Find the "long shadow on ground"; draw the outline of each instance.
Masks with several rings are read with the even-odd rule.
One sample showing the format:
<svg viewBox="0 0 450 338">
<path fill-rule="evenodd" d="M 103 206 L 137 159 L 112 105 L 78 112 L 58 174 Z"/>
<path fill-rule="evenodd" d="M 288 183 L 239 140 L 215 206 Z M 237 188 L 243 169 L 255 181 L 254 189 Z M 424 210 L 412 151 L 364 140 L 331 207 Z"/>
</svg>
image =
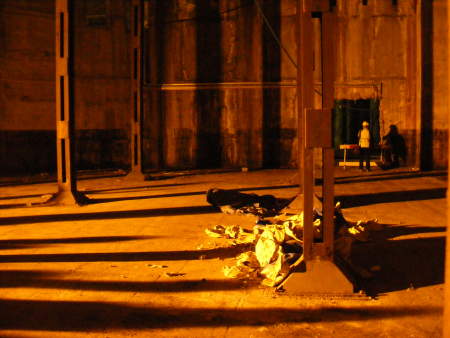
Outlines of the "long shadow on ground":
<svg viewBox="0 0 450 338">
<path fill-rule="evenodd" d="M 66 221 L 75 221 L 96 220 L 109 219 L 132 218 L 168 216 L 173 216 L 214 213 L 220 209 L 214 207 L 204 205 L 206 206 L 196 206 L 176 207 L 149 209 L 134 210 L 82 213 L 53 214 L 45 215 L 17 216 L 11 217 L 4 217 L 0 218 L 0 225 L 14 225 L 32 223 L 63 222 Z"/>
<path fill-rule="evenodd" d="M 89 204 L 106 203 L 119 201 L 132 200 L 139 200 L 146 199 L 163 198 L 176 197 L 191 196 L 206 195 L 206 191 L 195 191 L 193 192 L 186 192 L 168 193 L 155 195 L 135 196 L 116 197 L 108 198 L 95 198 L 95 195 L 90 197 Z M 299 185 L 280 185 L 278 186 L 270 186 L 254 187 L 250 187 L 235 189 L 227 189 L 228 192 L 254 191 L 265 190 L 286 189 L 295 188 Z"/>
<path fill-rule="evenodd" d="M 107 291 L 124 292 L 184 292 L 215 291 L 238 290 L 247 287 L 247 283 L 235 279 L 213 280 L 199 279 L 201 280 L 151 281 L 142 282 L 138 281 L 134 281 L 111 280 L 107 281 L 103 280 L 83 280 L 59 278 L 64 274 L 50 271 L 22 270 L 0 270 L 0 288 L 18 288 L 23 287 L 30 288 L 50 289 L 73 290 Z M 159 269 L 158 273 L 163 274 L 166 269 Z M 153 269 L 149 268 L 149 274 Z"/>
<path fill-rule="evenodd" d="M 334 200 L 342 202 L 341 203 L 342 208 L 346 208 L 357 207 L 382 203 L 402 202 L 409 201 L 415 201 L 437 199 L 441 199 L 446 197 L 447 188 L 437 188 L 433 189 L 425 189 L 409 191 L 399 191 L 375 193 L 371 193 L 354 195 L 346 195 L 336 196 Z"/>
<path fill-rule="evenodd" d="M 137 192 L 141 190 L 145 190 L 147 191 L 156 188 L 178 187 L 183 186 L 200 184 L 195 182 L 194 182 L 190 182 L 188 183 L 184 183 L 162 184 L 155 185 L 133 186 L 127 186 L 116 188 L 113 187 L 100 189 L 86 189 L 82 192 L 90 194 L 96 194 L 98 193 L 103 194 L 129 192 Z"/>
<path fill-rule="evenodd" d="M 409 179 L 425 177 L 435 177 L 438 179 L 446 180 L 447 176 L 447 171 L 437 172 L 399 172 L 385 173 L 381 173 L 370 175 L 362 175 L 348 176 L 336 177 L 335 184 L 341 184 L 357 182 L 366 182 L 379 181 L 390 180 Z"/>
<path fill-rule="evenodd" d="M 0 200 L 9 200 L 14 199 L 31 198 L 35 198 L 40 197 L 44 194 L 29 194 L 27 195 L 20 195 L 4 196 L 0 197 Z"/>
<path fill-rule="evenodd" d="M 7 300 L 0 300 L 0 308 L 9 310 L 3 312 L 0 318 L 0 328 L 14 330 L 68 331 L 70 332 L 83 331 L 95 332 L 110 329 L 190 328 L 195 327 L 258 326 L 285 323 L 310 323 L 325 322 L 366 321 L 377 320 L 387 318 L 393 319 L 408 316 L 420 317 L 432 314 L 439 315 L 442 309 L 434 307 L 385 307 L 363 306 L 351 309 L 342 307 L 324 307 L 317 309 L 280 308 L 262 308 L 236 310 L 223 308 L 180 308 L 151 306 L 143 307 L 101 302 L 65 301 Z"/>
<path fill-rule="evenodd" d="M 98 236 L 96 237 L 81 237 L 59 238 L 23 239 L 4 239 L 0 240 L 0 250 L 5 249 L 17 249 L 30 248 L 38 246 L 57 244 L 71 244 L 94 243 L 114 242 L 123 241 L 128 241 L 150 239 L 159 238 L 155 236 Z"/>
<path fill-rule="evenodd" d="M 83 193 L 90 194 L 107 194 L 128 193 L 132 193 L 144 191 L 151 191 L 152 189 L 174 187 L 190 185 L 194 185 L 198 183 L 182 183 L 178 184 L 164 184 L 156 185 L 134 186 L 127 186 L 116 188 L 92 189 L 80 189 Z M 5 200 L 9 200 L 29 198 L 38 198 L 46 195 L 50 195 L 54 193 L 50 191 L 46 193 L 36 194 L 18 195 L 4 196 L 0 197 L 0 201 Z M 12 204 L 0 205 L 0 208 L 13 208 L 22 207 L 26 205 L 26 203 L 18 203 Z M 40 203 L 35 202 L 39 205 Z"/>
<path fill-rule="evenodd" d="M 369 242 L 355 244 L 352 250 L 352 262 L 367 269 L 377 266 L 381 269 L 371 278 L 360 281 L 362 288 L 370 295 L 374 295 L 411 288 L 417 288 L 444 283 L 445 236 L 393 240 L 392 238 L 403 235 L 408 235 L 426 232 L 445 232 L 445 227 L 434 228 L 418 227 L 392 227 L 375 234 L 375 238 Z"/>
<path fill-rule="evenodd" d="M 6 255 L 0 255 L 0 263 L 37 262 L 91 262 L 112 261 L 116 262 L 123 261 L 163 261 L 186 260 L 225 258 L 234 257 L 244 251 L 249 249 L 249 245 L 242 244 L 236 246 L 220 248 L 199 250 L 148 252 L 122 252 L 100 253 L 80 253 L 58 254 L 28 254 Z"/>
</svg>

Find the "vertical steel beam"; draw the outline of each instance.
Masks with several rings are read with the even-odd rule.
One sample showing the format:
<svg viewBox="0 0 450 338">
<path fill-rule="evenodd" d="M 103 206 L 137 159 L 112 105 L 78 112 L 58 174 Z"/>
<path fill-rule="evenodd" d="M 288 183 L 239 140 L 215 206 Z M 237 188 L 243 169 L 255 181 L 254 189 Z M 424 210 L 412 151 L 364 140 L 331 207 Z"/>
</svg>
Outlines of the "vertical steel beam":
<svg viewBox="0 0 450 338">
<path fill-rule="evenodd" d="M 57 176 L 58 192 L 52 200 L 59 204 L 82 204 L 87 202 L 88 200 L 85 196 L 77 191 L 76 176 L 74 161 L 74 132 L 73 89 L 71 81 L 71 72 L 73 60 L 71 46 L 71 9 L 70 11 L 71 0 L 56 0 L 55 4 L 56 24 L 56 56 L 56 119 L 57 153 Z"/>
<path fill-rule="evenodd" d="M 132 0 L 132 19 L 131 56 L 132 67 L 131 78 L 131 109 L 132 113 L 131 120 L 131 170 L 129 176 L 133 176 L 133 178 L 140 179 L 144 178 L 142 171 L 142 113 L 143 109 L 142 88 L 142 64 L 142 29 L 143 7 L 142 0 Z"/>
<path fill-rule="evenodd" d="M 306 140 L 308 132 L 306 125 L 306 115 L 309 110 L 313 108 L 313 88 L 313 31 L 311 11 L 312 7 L 312 0 L 298 0 L 297 17 L 299 24 L 299 33 L 297 42 L 298 54 L 297 91 L 298 95 L 299 146 L 302 157 L 299 166 L 299 177 L 301 177 L 301 181 L 303 196 L 304 224 L 304 254 L 305 260 L 312 259 L 312 246 L 313 240 L 312 217 L 314 188 L 313 165 L 314 161 L 313 154 L 313 148 L 307 147 Z"/>
<path fill-rule="evenodd" d="M 304 143 L 304 134 L 303 129 L 304 119 L 303 86 L 302 88 L 303 80 L 303 74 L 302 70 L 304 67 L 303 63 L 305 62 L 304 58 L 304 54 L 301 47 L 303 43 L 302 35 L 301 34 L 304 30 L 303 26 L 305 21 L 302 19 L 303 13 L 303 0 L 297 0 L 297 14 L 296 32 L 297 56 L 297 77 L 296 81 L 297 109 L 297 128 L 298 150 L 298 173 L 299 193 L 303 195 L 304 188 L 302 167 L 303 169 Z"/>
<path fill-rule="evenodd" d="M 334 103 L 335 59 L 335 44 L 337 28 L 335 19 L 337 14 L 329 0 L 298 0 L 297 5 L 297 12 L 299 24 L 298 46 L 299 50 L 298 56 L 299 70 L 297 80 L 299 123 L 299 145 L 303 151 L 303 162 L 299 169 L 299 174 L 303 181 L 303 212 L 304 220 L 303 243 L 303 255 L 305 263 L 305 271 L 293 271 L 283 283 L 283 287 L 289 292 L 299 294 L 310 293 L 335 293 L 344 294 L 354 292 L 354 287 L 346 275 L 335 265 L 334 256 L 334 151 L 332 147 L 332 108 Z M 323 184 L 322 188 L 323 202 L 322 206 L 323 218 L 322 239 L 314 239 L 313 232 L 314 184 L 314 148 L 321 148 L 323 163 L 322 170 Z M 314 88 L 313 73 L 314 39 L 312 21 L 313 12 L 321 21 L 321 31 L 322 105 L 321 109 L 313 109 L 313 103 Z"/>
<path fill-rule="evenodd" d="M 336 47 L 335 42 L 337 38 L 337 25 L 336 14 L 329 11 L 322 14 L 321 34 L 322 66 L 322 114 L 323 116 L 321 129 L 324 129 L 326 133 L 326 140 L 328 144 L 322 144 L 323 172 L 322 176 L 323 180 L 322 192 L 323 198 L 323 238 L 324 248 L 323 257 L 332 261 L 334 252 L 334 150 L 332 147 L 332 110 L 334 103 L 334 90 L 336 59 Z"/>
<path fill-rule="evenodd" d="M 303 165 L 300 170 L 303 181 L 304 239 L 304 257 L 306 262 L 316 257 L 333 260 L 334 226 L 333 220 L 334 212 L 334 151 L 331 147 L 331 112 L 334 102 L 335 56 L 335 14 L 330 11 L 329 1 L 301 0 L 301 13 L 298 13 L 300 24 L 300 65 L 299 69 L 300 73 L 298 81 L 300 82 L 299 109 L 304 114 L 298 118 L 303 120 L 301 125 L 303 144 Z M 314 148 L 322 148 L 323 169 L 323 241 L 319 244 L 314 244 L 313 229 L 314 187 L 315 183 L 314 174 Z M 313 78 L 314 38 L 312 22 L 312 14 L 315 10 L 320 13 L 321 27 L 321 46 L 322 56 L 321 60 L 322 74 L 322 110 L 313 109 L 314 82 Z"/>
</svg>

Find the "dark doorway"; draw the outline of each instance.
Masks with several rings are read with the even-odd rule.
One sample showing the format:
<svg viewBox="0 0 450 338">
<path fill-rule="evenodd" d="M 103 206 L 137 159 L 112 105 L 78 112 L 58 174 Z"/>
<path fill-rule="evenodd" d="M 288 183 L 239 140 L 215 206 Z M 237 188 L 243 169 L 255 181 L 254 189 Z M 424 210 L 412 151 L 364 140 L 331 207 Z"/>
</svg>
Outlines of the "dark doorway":
<svg viewBox="0 0 450 338">
<path fill-rule="evenodd" d="M 369 127 L 373 140 L 373 145 L 379 144 L 380 140 L 379 111 L 379 99 L 371 99 L 349 100 L 343 99 L 345 100 L 336 100 L 333 112 L 334 134 L 334 146 L 337 150 L 341 144 L 358 144 L 358 132 L 361 128 L 362 122 L 365 121 L 369 122 Z"/>
</svg>

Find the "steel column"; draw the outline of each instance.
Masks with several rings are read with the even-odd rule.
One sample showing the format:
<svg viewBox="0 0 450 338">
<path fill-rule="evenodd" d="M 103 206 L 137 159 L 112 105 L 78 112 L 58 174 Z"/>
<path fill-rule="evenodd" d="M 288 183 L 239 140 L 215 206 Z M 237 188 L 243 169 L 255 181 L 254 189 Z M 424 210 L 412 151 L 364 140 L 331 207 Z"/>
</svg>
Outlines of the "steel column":
<svg viewBox="0 0 450 338">
<path fill-rule="evenodd" d="M 55 0 L 56 26 L 56 49 L 56 118 L 57 164 L 57 175 L 58 193 L 53 197 L 52 201 L 60 204 L 66 204 L 70 205 L 87 203 L 88 199 L 83 194 L 77 191 L 76 174 L 74 163 L 74 127 L 73 94 L 73 89 L 71 81 L 71 69 L 73 60 L 71 46 L 71 19 L 70 0 Z"/>
<path fill-rule="evenodd" d="M 132 0 L 132 19 L 131 56 L 132 67 L 131 82 L 131 109 L 132 113 L 131 120 L 131 170 L 129 175 L 133 176 L 133 178 L 143 179 L 142 166 L 142 107 L 143 105 L 142 94 L 142 31 L 143 5 L 141 0 Z"/>
<path fill-rule="evenodd" d="M 335 42 L 337 38 L 337 29 L 336 14 L 329 11 L 322 14 L 321 34 L 322 66 L 322 124 L 321 129 L 325 129 L 326 133 L 322 145 L 323 171 L 322 175 L 323 179 L 322 193 L 323 197 L 323 234 L 324 252 L 322 257 L 329 260 L 333 260 L 334 250 L 334 150 L 332 146 L 332 110 L 334 105 L 336 54 L 336 47 Z"/>
<path fill-rule="evenodd" d="M 304 271 L 299 270 L 292 273 L 283 284 L 287 291 L 291 293 L 352 293 L 354 289 L 353 285 L 340 269 L 335 265 L 334 246 L 334 150 L 332 146 L 332 109 L 334 104 L 335 58 L 335 42 L 337 35 L 336 9 L 332 5 L 332 1 L 326 0 L 299 0 L 297 4 L 297 15 L 299 23 L 298 48 L 299 66 L 298 79 L 299 145 L 303 152 L 303 162 L 299 169 L 299 174 L 303 182 L 303 206 L 304 220 L 303 243 L 303 253 L 305 264 Z M 322 192 L 323 201 L 322 206 L 323 219 L 322 224 L 322 239 L 314 239 L 313 232 L 313 210 L 315 206 L 314 148 L 322 149 L 322 175 L 323 179 Z M 314 109 L 314 89 L 313 72 L 314 40 L 312 20 L 313 16 L 320 19 L 321 27 L 320 37 L 321 41 L 322 105 L 321 109 Z"/>
<path fill-rule="evenodd" d="M 314 101 L 313 80 L 313 64 L 314 60 L 313 51 L 313 40 L 314 42 L 311 10 L 312 0 L 299 0 L 298 4 L 297 15 L 299 24 L 298 49 L 299 64 L 297 76 L 298 93 L 299 129 L 299 143 L 300 153 L 302 156 L 299 167 L 299 177 L 301 177 L 301 183 L 303 195 L 303 210 L 313 210 L 313 194 L 309 192 L 314 191 L 313 162 L 313 149 L 307 147 L 307 142 L 308 132 L 305 127 L 307 123 L 308 116 L 307 111 L 313 108 Z M 312 213 L 304 212 L 304 224 L 311 224 L 311 227 L 307 226 L 304 227 L 304 243 L 312 243 L 313 239 L 312 222 Z M 313 255 L 311 251 L 312 247 L 308 245 L 304 250 L 304 256 L 309 258 Z"/>
</svg>

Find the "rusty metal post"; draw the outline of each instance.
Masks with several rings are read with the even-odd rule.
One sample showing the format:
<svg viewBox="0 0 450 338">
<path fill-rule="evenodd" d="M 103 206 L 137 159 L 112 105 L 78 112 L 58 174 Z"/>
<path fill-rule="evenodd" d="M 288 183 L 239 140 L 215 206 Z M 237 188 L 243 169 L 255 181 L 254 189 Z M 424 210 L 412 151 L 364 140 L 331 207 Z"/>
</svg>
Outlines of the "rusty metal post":
<svg viewBox="0 0 450 338">
<path fill-rule="evenodd" d="M 321 37 L 322 63 L 322 125 L 321 129 L 325 130 L 326 134 L 323 139 L 322 148 L 322 152 L 323 164 L 322 169 L 323 185 L 322 189 L 323 201 L 323 241 L 324 249 L 322 255 L 324 259 L 333 260 L 334 252 L 334 149 L 332 143 L 332 111 L 334 104 L 336 55 L 337 24 L 336 13 L 329 11 L 322 13 Z"/>
<path fill-rule="evenodd" d="M 309 46 L 311 49 L 313 45 L 312 26 L 311 17 L 305 14 L 304 7 L 309 8 L 309 0 L 297 0 L 297 65 L 297 99 L 298 121 L 298 153 L 299 185 L 301 195 L 304 191 L 304 180 L 303 173 L 304 163 L 305 134 L 304 127 L 305 115 L 304 117 L 305 108 L 312 107 L 313 103 L 313 92 L 311 86 L 306 86 L 304 84 L 313 83 L 313 58 L 312 54 L 305 53 L 303 46 Z"/>
<path fill-rule="evenodd" d="M 337 293 L 342 294 L 354 292 L 354 286 L 338 267 L 335 263 L 334 256 L 334 151 L 332 147 L 332 110 L 334 102 L 335 61 L 335 41 L 337 36 L 336 11 L 330 0 L 299 0 L 297 8 L 300 32 L 298 39 L 299 57 L 299 72 L 298 79 L 299 97 L 298 104 L 300 125 L 299 130 L 303 148 L 303 165 L 300 169 L 300 174 L 303 179 L 303 212 L 304 216 L 303 251 L 306 271 L 294 271 L 283 284 L 286 290 L 291 293 Z M 322 208 L 323 218 L 322 224 L 323 230 L 321 239 L 314 239 L 313 232 L 313 211 L 315 206 L 314 173 L 314 148 L 321 148 L 323 156 L 322 176 L 323 180 L 322 192 L 323 198 Z M 314 87 L 313 72 L 314 39 L 312 21 L 313 16 L 320 19 L 321 27 L 321 32 L 322 102 L 322 109 L 314 109 L 313 104 Z"/>
<path fill-rule="evenodd" d="M 142 0 L 132 0 L 132 19 L 131 56 L 132 65 L 131 80 L 131 109 L 132 113 L 131 120 L 131 143 L 131 170 L 128 176 L 131 176 L 136 179 L 144 179 L 144 176 L 142 172 L 142 113 L 143 109 L 142 88 L 142 27 L 143 7 Z"/>
<path fill-rule="evenodd" d="M 56 114 L 57 158 L 57 175 L 58 191 L 51 201 L 58 204 L 71 205 L 85 204 L 89 200 L 83 194 L 77 191 L 76 174 L 74 163 L 74 144 L 75 146 L 74 130 L 73 91 L 71 79 L 71 63 L 73 62 L 71 46 L 71 19 L 70 0 L 56 0 L 55 4 L 56 22 L 56 83 Z"/>
<path fill-rule="evenodd" d="M 312 0 L 299 0 L 297 14 L 299 31 L 298 40 L 298 76 L 297 80 L 298 92 L 299 147 L 302 156 L 299 168 L 299 177 L 301 177 L 301 182 L 303 197 L 303 210 L 313 210 L 313 204 L 314 179 L 313 174 L 313 149 L 307 146 L 308 140 L 307 141 L 308 132 L 305 127 L 307 123 L 306 121 L 308 117 L 307 111 L 313 108 L 313 95 L 314 97 L 313 87 L 314 83 L 313 78 L 313 39 L 312 19 L 311 12 Z M 312 222 L 312 213 L 304 213 L 304 224 L 311 224 L 311 227 L 304 226 L 304 243 L 312 243 L 313 239 Z M 304 255 L 308 258 L 312 256 L 311 247 L 309 244 L 304 250 Z"/>
</svg>

